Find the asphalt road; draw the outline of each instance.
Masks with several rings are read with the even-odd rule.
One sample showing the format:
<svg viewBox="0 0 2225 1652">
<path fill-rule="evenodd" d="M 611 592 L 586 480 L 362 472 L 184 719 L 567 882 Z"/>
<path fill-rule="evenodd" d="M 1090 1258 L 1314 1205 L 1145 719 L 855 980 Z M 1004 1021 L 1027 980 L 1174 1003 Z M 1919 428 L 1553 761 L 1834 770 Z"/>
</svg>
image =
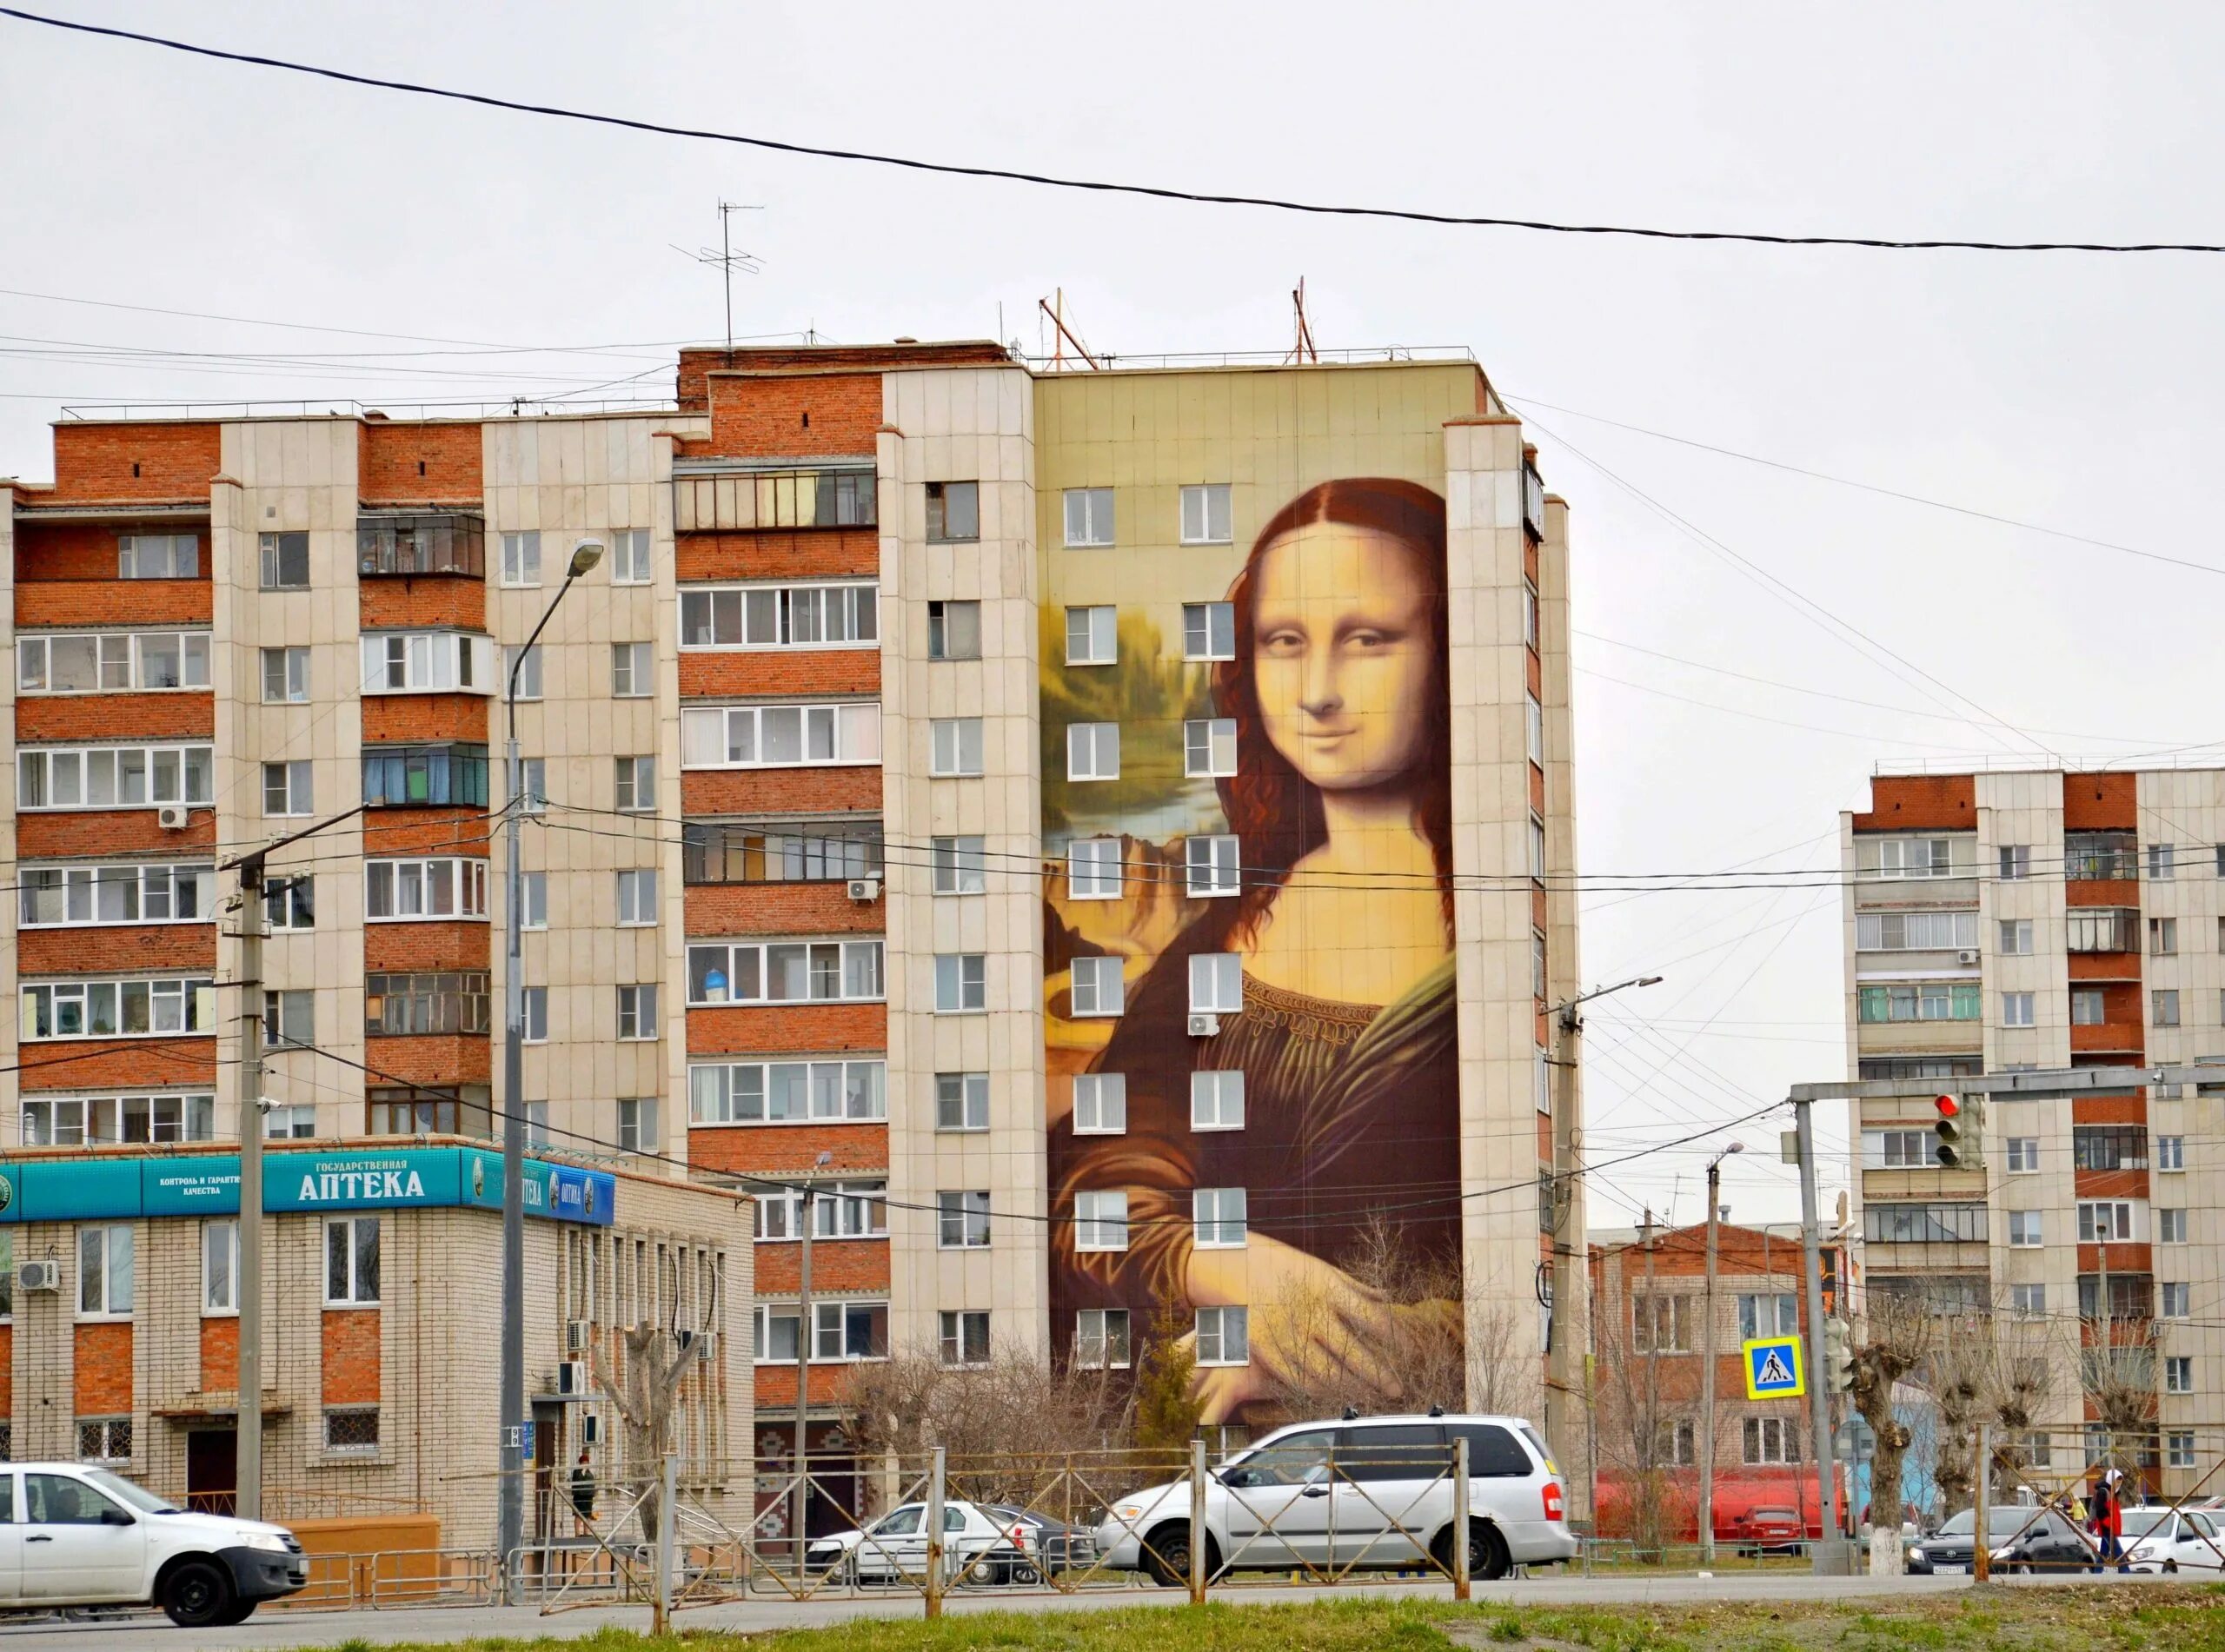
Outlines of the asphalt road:
<svg viewBox="0 0 2225 1652">
<path fill-rule="evenodd" d="M 587 1609 L 543 1616 L 537 1608 L 422 1608 L 338 1612 L 265 1609 L 246 1625 L 227 1630 L 181 1631 L 154 1614 L 88 1624 L 0 1619 L 0 1648 L 8 1652 L 137 1652 L 137 1649 L 190 1649 L 204 1652 L 462 1640 L 468 1637 L 585 1636 L 605 1626 L 648 1629 L 648 1609 L 635 1606 Z M 1550 1576 L 1474 1586 L 1475 1599 L 1570 1605 L 1759 1600 L 1836 1600 L 1956 1592 L 1972 1586 L 1968 1577 L 1832 1578 L 1781 1573 L 1694 1576 Z M 802 1602 L 760 1599 L 684 1609 L 677 1617 L 680 1628 L 747 1631 L 837 1623 L 847 1619 L 918 1617 L 923 1609 L 916 1596 L 881 1599 L 841 1599 Z M 1179 1590 L 1091 1589 L 1071 1598 L 1049 1592 L 965 1591 L 951 1598 L 946 1609 L 953 1616 L 990 1609 L 1085 1610 L 1122 1605 L 1180 1606 L 1186 1597 Z M 1390 1593 L 1418 1598 L 1450 1598 L 1448 1583 L 1381 1582 L 1336 1589 L 1244 1584 L 1214 1589 L 1214 1599 L 1263 1603 Z M 2081 1576 L 2057 1580 L 2018 1578 L 2006 1587 L 2042 1587 L 2093 1580 Z M 2115 1579 L 2128 1588 L 2158 1580 Z"/>
</svg>

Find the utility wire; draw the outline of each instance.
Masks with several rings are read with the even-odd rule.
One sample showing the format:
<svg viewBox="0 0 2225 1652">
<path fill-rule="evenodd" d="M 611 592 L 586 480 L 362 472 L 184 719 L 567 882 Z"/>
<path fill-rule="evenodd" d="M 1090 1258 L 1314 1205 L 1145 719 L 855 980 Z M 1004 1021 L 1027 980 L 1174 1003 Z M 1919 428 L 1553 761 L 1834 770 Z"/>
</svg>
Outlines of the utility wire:
<svg viewBox="0 0 2225 1652">
<path fill-rule="evenodd" d="M 215 60 L 312 76 L 338 83 L 646 133 L 943 175 L 1199 204 L 1251 207 L 1309 215 L 1398 221 L 1449 226 L 1506 229 L 1552 234 L 1786 246 L 1823 246 L 1896 251 L 1945 249 L 1995 252 L 2191 253 L 2225 254 L 2225 244 L 2199 242 L 1999 242 L 1969 239 L 1899 239 L 1870 236 L 1670 229 L 1480 216 L 1194 190 L 954 163 L 686 127 L 384 77 L 263 55 L 229 50 L 156 35 L 48 16 L 13 7 L 0 7 L 0 17 L 85 35 L 123 40 Z"/>
</svg>

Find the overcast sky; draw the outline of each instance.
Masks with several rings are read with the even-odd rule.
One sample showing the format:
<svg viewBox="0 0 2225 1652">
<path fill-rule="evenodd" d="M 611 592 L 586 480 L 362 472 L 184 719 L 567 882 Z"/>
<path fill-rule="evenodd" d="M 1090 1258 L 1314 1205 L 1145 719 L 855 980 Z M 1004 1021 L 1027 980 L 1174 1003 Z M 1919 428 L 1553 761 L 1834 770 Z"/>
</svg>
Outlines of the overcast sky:
<svg viewBox="0 0 2225 1652">
<path fill-rule="evenodd" d="M 47 422 L 70 401 L 350 396 L 397 411 L 422 401 L 571 394 L 634 375 L 667 388 L 670 345 L 720 333 L 718 277 L 674 249 L 716 243 L 720 199 L 763 269 L 734 282 L 736 335 L 1017 338 L 1036 348 L 1035 300 L 1059 287 L 1092 346 L 1130 354 L 1284 347 L 1299 275 L 1322 347 L 1466 344 L 1532 422 L 1548 485 L 1572 503 L 1581 853 L 1586 873 L 1833 868 L 1836 812 L 1860 804 L 1872 766 L 2040 750 L 2087 760 L 2221 740 L 2212 675 L 2224 577 L 1851 490 L 1612 427 L 1613 421 L 2225 569 L 2216 523 L 2225 421 L 2225 258 L 1772 249 L 1375 223 L 1066 193 L 628 134 L 228 65 L 0 19 L 0 153 L 9 156 L 0 284 L 30 293 L 410 336 L 362 338 L 0 295 L 0 473 L 50 477 Z M 411 3 L 355 7 L 48 2 L 58 14 L 424 83 L 803 143 L 1223 191 L 1583 222 L 1916 237 L 2225 241 L 2215 84 L 2225 11 L 2188 6 L 1627 4 L 949 6 Z M 1587 1079 L 1595 1159 L 1737 1118 L 1802 1080 L 1843 1074 L 1835 886 L 1586 898 L 1585 977 L 1667 976 L 1591 1015 Z M 1797 1214 L 1770 1120 L 1605 1172 L 1594 1224 L 1634 1221 L 1638 1203 L 1698 1220 L 1704 1157 L 1735 1132 L 1754 1150 L 1726 1171 L 1734 1220 Z M 434 339 L 468 345 L 628 346 L 593 355 L 396 355 Z M 56 344 L 215 353 L 192 363 L 52 355 Z M 1844 1183 L 1843 1119 L 1829 1117 L 1829 1182 Z M 1875 640 L 1865 651 L 1797 599 Z M 312 357 L 252 367 L 240 353 Z"/>
</svg>

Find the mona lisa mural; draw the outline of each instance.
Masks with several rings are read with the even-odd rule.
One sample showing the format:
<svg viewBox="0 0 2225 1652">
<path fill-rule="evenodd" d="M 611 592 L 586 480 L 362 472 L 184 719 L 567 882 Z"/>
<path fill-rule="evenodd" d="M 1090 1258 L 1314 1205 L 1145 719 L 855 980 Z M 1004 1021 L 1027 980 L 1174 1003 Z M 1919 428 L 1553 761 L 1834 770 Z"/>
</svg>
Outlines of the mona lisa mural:
<svg viewBox="0 0 2225 1652">
<path fill-rule="evenodd" d="M 1042 686 L 1050 1243 L 1053 1350 L 1084 1365 L 1135 1363 L 1154 1333 L 1182 1337 L 1194 1353 L 1206 1422 L 1259 1423 L 1338 1393 L 1369 1406 L 1461 1404 L 1462 1277 L 1472 1269 L 1474 1233 L 1464 1231 L 1462 1065 L 1457 977 L 1452 661 L 1444 417 L 1421 408 L 1408 430 L 1379 418 L 1372 440 L 1236 441 L 1225 464 L 1249 475 L 1219 485 L 1210 454 L 1167 444 L 1059 443 L 1056 410 L 1046 421 Z M 1417 1375 L 1399 1350 L 1452 1343 L 1454 1377 Z M 1511 1274 L 1526 1291 L 1538 1254 L 1534 1215 Z M 1512 1015 L 1526 1075 L 1531 1007 L 1525 992 Z M 1514 1131 L 1534 1134 L 1525 1083 L 1513 1086 Z M 1525 893 L 1519 950 L 1531 947 Z"/>
</svg>

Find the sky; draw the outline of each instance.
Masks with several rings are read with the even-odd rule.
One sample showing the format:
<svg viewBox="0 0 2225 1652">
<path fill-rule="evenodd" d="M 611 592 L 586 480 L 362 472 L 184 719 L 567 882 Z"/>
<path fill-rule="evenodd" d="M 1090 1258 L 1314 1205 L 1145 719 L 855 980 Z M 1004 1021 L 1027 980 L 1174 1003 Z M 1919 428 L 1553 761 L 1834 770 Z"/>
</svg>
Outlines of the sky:
<svg viewBox="0 0 2225 1652">
<path fill-rule="evenodd" d="M 2225 434 L 2225 257 L 1780 249 L 1375 222 L 1066 192 L 646 136 L 346 86 L 0 20 L 0 153 L 9 156 L 0 291 L 0 475 L 51 476 L 48 422 L 72 402 L 354 399 L 400 414 L 423 403 L 664 392 L 674 345 L 721 335 L 721 280 L 688 252 L 717 242 L 720 201 L 759 269 L 734 280 L 736 335 L 1041 339 L 1036 301 L 1058 290 L 1092 348 L 1127 355 L 1286 348 L 1298 279 L 1322 348 L 1468 345 L 1529 424 L 1548 486 L 1571 502 L 1580 859 L 1585 874 L 1749 872 L 1768 886 L 1584 895 L 1584 978 L 1665 977 L 1592 1007 L 1585 1032 L 1591 1157 L 1599 1162 L 1697 1134 L 1595 1178 L 1593 1224 L 1702 1217 L 1704 1160 L 1735 1138 L 1723 1195 L 1735 1221 L 1798 1214 L 1774 1118 L 1731 1125 L 1803 1082 L 1844 1076 L 1835 832 L 1876 766 L 2127 758 L 2225 743 L 2208 697 L 2225 560 L 2216 528 Z M 1920 238 L 2225 241 L 2225 129 L 2213 95 L 2225 11 L 2205 6 L 1637 4 L 1031 5 L 416 3 L 355 7 L 45 0 L 56 16 L 528 101 L 840 148 L 1200 189 L 1558 221 Z M 1821 1109 L 1826 1210 L 1846 1174 L 1843 1116 Z M 1759 459 L 2034 525 L 2020 527 L 1795 474 Z"/>
</svg>

